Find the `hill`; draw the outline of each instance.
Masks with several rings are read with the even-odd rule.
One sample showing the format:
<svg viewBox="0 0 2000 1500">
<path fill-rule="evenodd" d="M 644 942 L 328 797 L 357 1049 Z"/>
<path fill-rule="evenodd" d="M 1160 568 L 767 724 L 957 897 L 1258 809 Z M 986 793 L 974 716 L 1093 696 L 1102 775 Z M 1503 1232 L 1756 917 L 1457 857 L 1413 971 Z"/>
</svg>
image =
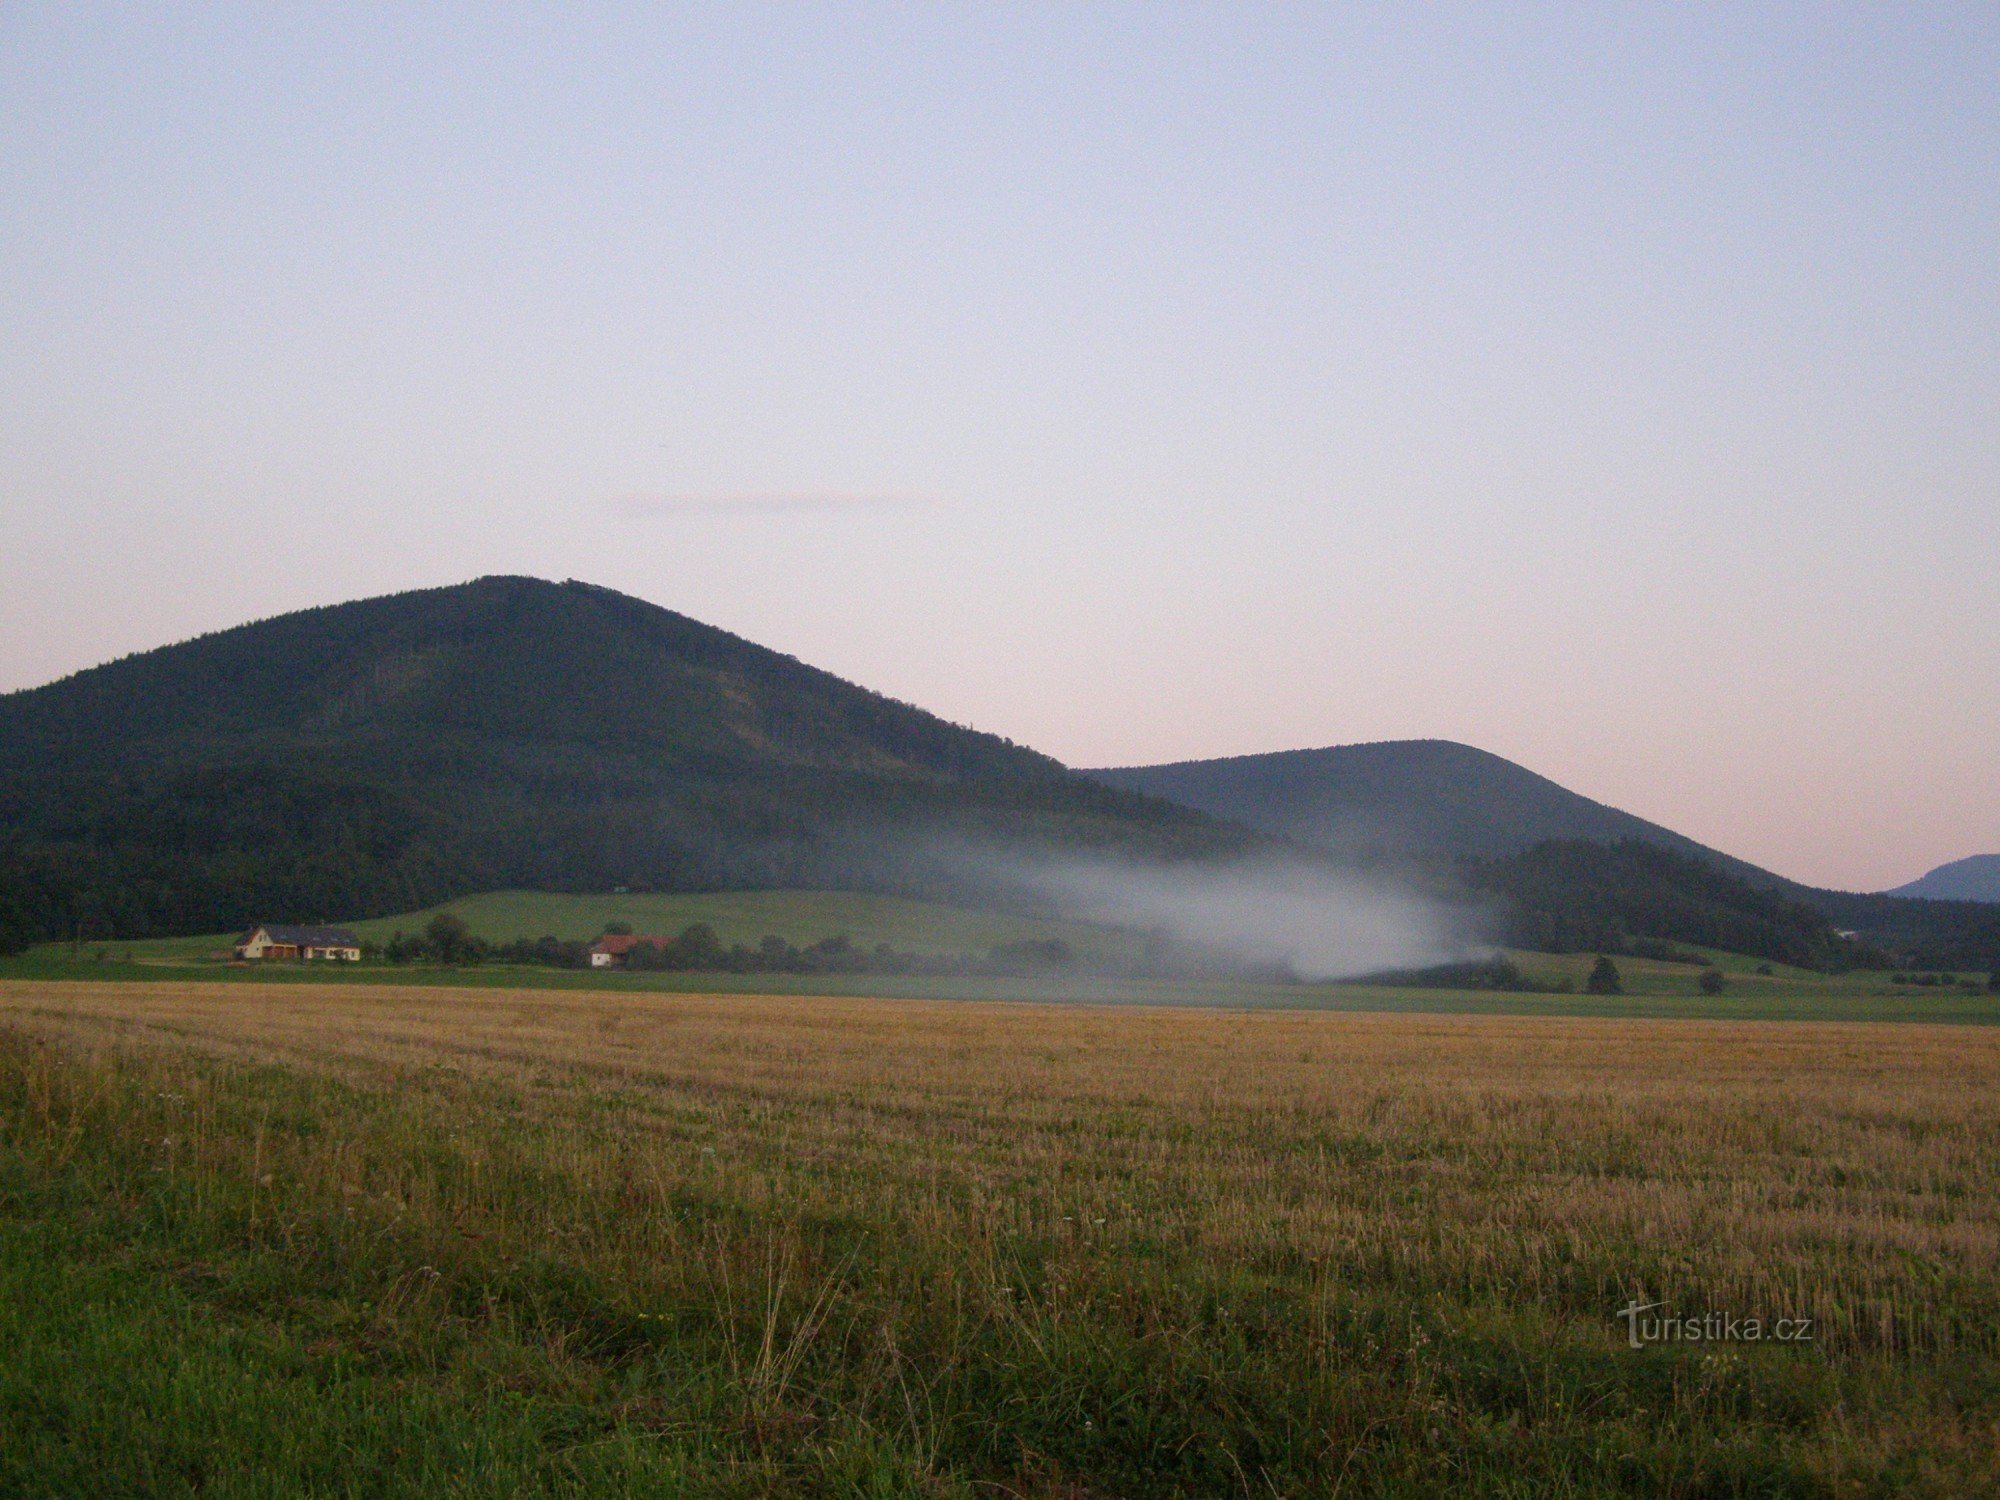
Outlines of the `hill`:
<svg viewBox="0 0 2000 1500">
<path fill-rule="evenodd" d="M 1771 882 L 1779 878 L 1655 823 L 1582 796 L 1503 757 L 1449 740 L 1414 740 L 1370 743 L 1135 767 L 1091 770 L 1083 773 L 1107 785 L 1159 797 L 1284 838 L 1351 857 L 1430 858 L 1493 860 L 1513 856 L 1549 840 L 1611 844 L 1630 839 L 1701 858 L 1734 875 Z"/>
<path fill-rule="evenodd" d="M 1937 867 L 1915 881 L 1882 894 L 1895 897 L 1924 898 L 1936 900 L 2000 903 L 2000 853 L 1972 856 Z"/>
<path fill-rule="evenodd" d="M 23 936 L 66 937 L 78 925 L 125 937 L 220 930 L 275 911 L 299 920 L 404 912 L 477 891 L 516 887 L 563 891 L 835 886 L 954 897 L 956 876 L 925 856 L 927 839 L 1004 833 L 1014 842 L 1164 856 L 1226 852 L 1252 840 L 1200 814 L 1096 783 L 1025 747 L 961 727 L 674 612 L 588 584 L 496 577 L 285 615 L 119 660 L 42 687 L 0 697 L 0 927 Z"/>
<path fill-rule="evenodd" d="M 1153 795 L 1345 858 L 1448 863 L 1471 885 L 1498 898 L 1508 941 L 1537 948 L 1604 947 L 1646 938 L 1730 947 L 1783 962 L 1833 964 L 1882 961 L 1962 969 L 2000 966 L 2000 908 L 1975 902 L 1827 891 L 1802 885 L 1629 813 L 1582 796 L 1497 755 L 1450 741 L 1416 739 L 1086 772 L 1108 786 Z M 1837 937 L 1841 931 L 1859 934 L 1859 943 Z"/>
</svg>

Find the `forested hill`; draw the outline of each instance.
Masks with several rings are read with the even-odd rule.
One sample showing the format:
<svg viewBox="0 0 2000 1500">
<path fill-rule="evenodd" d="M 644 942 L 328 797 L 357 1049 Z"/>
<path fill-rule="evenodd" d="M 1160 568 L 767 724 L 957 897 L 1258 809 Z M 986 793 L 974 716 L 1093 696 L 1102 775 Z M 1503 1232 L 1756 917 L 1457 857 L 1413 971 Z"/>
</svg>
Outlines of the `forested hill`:
<svg viewBox="0 0 2000 1500">
<path fill-rule="evenodd" d="M 1528 946 L 1617 947 L 1621 933 L 1738 948 L 1791 962 L 1838 962 L 1844 948 L 1835 931 L 1856 931 L 1886 959 L 1958 969 L 2000 966 L 2000 905 L 1964 900 L 1919 900 L 1821 890 L 1799 884 L 1619 809 L 1591 800 L 1497 755 L 1450 741 L 1415 739 L 1086 772 L 1111 787 L 1150 794 L 1345 858 L 1451 861 L 1469 883 L 1506 898 L 1513 940 Z"/>
<path fill-rule="evenodd" d="M 823 884 L 904 889 L 938 877 L 907 862 L 887 834 L 944 829 L 1152 854 L 1222 852 L 1249 838 L 1202 815 L 1085 780 L 1037 752 L 958 726 L 666 609 L 587 584 L 492 576 L 462 586 L 406 593 L 286 615 L 123 659 L 0 701 L 0 908 L 0 921 L 54 936 L 81 920 L 126 936 L 226 928 L 252 919 L 356 917 L 417 907 L 457 894 L 512 885 L 569 890 Z"/>
<path fill-rule="evenodd" d="M 1547 840 L 1608 844 L 1635 840 L 1706 860 L 1725 872 L 1752 880 L 1775 881 L 1778 877 L 1647 820 L 1583 796 L 1500 756 L 1450 740 L 1411 740 L 1359 744 L 1085 772 L 1107 785 L 1146 793 L 1305 844 L 1347 855 L 1492 860 L 1515 856 Z"/>
</svg>

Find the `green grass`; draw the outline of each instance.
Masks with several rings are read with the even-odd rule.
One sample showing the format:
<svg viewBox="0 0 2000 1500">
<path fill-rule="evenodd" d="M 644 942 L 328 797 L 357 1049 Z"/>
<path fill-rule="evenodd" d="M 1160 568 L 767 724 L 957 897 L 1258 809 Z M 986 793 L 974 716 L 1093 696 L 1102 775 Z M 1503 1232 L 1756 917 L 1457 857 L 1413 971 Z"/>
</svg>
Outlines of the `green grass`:
<svg viewBox="0 0 2000 1500">
<path fill-rule="evenodd" d="M 125 1153 L 158 1141 L 92 1142 L 87 1150 L 29 1159 L 16 1135 L 0 1148 L 0 1480 L 0 1494 L 43 1497 L 204 1496 L 682 1495 L 706 1476 L 708 1494 L 768 1494 L 773 1466 L 699 1430 L 723 1371 L 687 1378 L 664 1357 L 643 1382 L 653 1403 L 670 1391 L 679 1398 L 674 1432 L 659 1432 L 621 1399 L 620 1381 L 579 1376 L 595 1356 L 561 1347 L 593 1336 L 548 1314 L 574 1292 L 557 1266 L 527 1272 L 470 1333 L 450 1309 L 425 1304 L 437 1276 L 413 1268 L 411 1241 L 384 1228 L 372 1202 L 364 1235 L 341 1205 L 277 1234 L 261 1231 L 255 1181 L 206 1183 Z M 354 1099 L 266 1072 L 231 1102 L 284 1113 L 296 1129 L 360 1124 Z M 884 1493 L 885 1469 L 863 1436 L 840 1444 L 821 1466 L 855 1494 Z M 128 1127 L 169 1096 L 163 1094 L 120 1118 Z M 169 1102 L 162 1130 L 183 1123 Z M 9 1104 L 23 1105 L 18 1069 Z M 448 1252 L 424 1251 L 421 1258 L 453 1263 Z"/>
<path fill-rule="evenodd" d="M 648 1474 L 663 1483 L 677 1476 L 672 1455 L 582 1450 L 573 1461 L 552 1460 L 568 1443 L 572 1418 L 560 1406 L 507 1399 L 504 1389 L 472 1394 L 410 1381 L 347 1349 L 329 1358 L 308 1326 L 288 1325 L 241 1310 L 281 1270 L 272 1257 L 236 1252 L 223 1269 L 187 1263 L 141 1229 L 117 1246 L 16 1193 L 0 1231 L 0 1336 L 10 1356 L 0 1367 L 0 1410 L 8 1413 L 15 1440 L 0 1457 L 0 1488 L 11 1494 L 53 1496 L 407 1493 L 462 1493 L 465 1475 L 475 1473 L 497 1493 L 533 1493 L 548 1476 L 626 1481 Z"/>
</svg>

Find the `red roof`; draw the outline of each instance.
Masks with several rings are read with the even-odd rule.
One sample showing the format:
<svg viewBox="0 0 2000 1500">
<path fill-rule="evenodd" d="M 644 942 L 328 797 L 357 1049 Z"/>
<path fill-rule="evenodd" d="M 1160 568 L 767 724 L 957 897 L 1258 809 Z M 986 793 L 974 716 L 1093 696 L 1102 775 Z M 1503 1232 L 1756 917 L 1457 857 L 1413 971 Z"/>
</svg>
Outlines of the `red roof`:
<svg viewBox="0 0 2000 1500">
<path fill-rule="evenodd" d="M 659 937 L 628 934 L 607 934 L 592 945 L 590 951 L 615 956 L 624 956 L 635 946 L 647 944 L 664 949 L 671 940 Z"/>
</svg>

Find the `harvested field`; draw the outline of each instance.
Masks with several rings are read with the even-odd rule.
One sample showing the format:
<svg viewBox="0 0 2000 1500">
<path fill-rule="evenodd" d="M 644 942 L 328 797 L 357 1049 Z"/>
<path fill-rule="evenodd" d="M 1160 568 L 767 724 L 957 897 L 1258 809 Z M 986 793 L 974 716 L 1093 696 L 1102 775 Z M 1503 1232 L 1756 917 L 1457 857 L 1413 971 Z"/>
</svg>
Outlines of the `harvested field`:
<svg viewBox="0 0 2000 1500">
<path fill-rule="evenodd" d="M 192 1483 L 212 1493 L 327 1487 L 358 1471 L 368 1491 L 1098 1495 L 1977 1493 L 2000 1469 L 2000 1035 L 1988 1028 L 1084 1008 L 801 997 L 130 983 L 0 986 L 0 1125 L 13 1370 L 0 1378 L 0 1488 Z M 1632 1349 L 1621 1306 L 1662 1304 L 1646 1316 L 1806 1324 L 1804 1338 L 1662 1339 Z"/>
</svg>

